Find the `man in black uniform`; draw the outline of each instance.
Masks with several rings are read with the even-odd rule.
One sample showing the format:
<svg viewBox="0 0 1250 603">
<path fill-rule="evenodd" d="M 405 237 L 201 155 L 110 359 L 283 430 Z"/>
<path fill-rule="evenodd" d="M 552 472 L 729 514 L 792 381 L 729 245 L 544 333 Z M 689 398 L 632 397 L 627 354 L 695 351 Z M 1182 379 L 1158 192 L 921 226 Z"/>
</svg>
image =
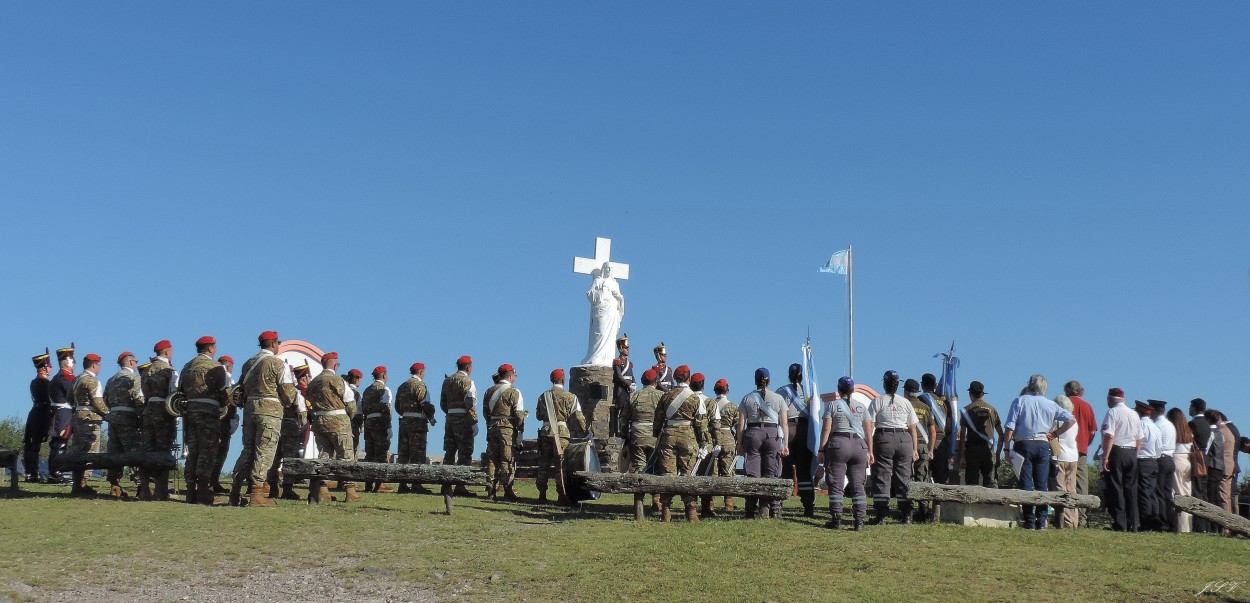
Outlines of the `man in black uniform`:
<svg viewBox="0 0 1250 603">
<path fill-rule="evenodd" d="M 1201 398 L 1195 398 L 1190 402 L 1189 413 L 1192 418 L 1189 423 L 1194 439 L 1194 448 L 1206 452 L 1208 442 L 1211 437 L 1211 426 L 1204 416 L 1207 406 L 1206 402 Z M 1208 492 L 1207 478 L 1194 475 L 1192 486 L 1192 492 L 1194 497 L 1207 502 L 1212 502 L 1213 493 Z M 1192 521 L 1192 532 L 1197 533 L 1203 533 L 1211 531 L 1210 524 L 1204 519 L 1194 514 Z"/>
<path fill-rule="evenodd" d="M 652 350 L 657 362 L 652 368 L 656 373 L 657 377 L 656 384 L 657 389 L 663 392 L 668 392 L 674 387 L 674 378 L 673 369 L 667 365 L 667 351 L 665 343 L 662 342 Z"/>
<path fill-rule="evenodd" d="M 618 355 L 613 364 L 613 382 L 614 386 L 613 403 L 610 414 L 610 436 L 617 437 L 623 437 L 617 430 L 618 417 L 621 409 L 630 404 L 630 396 L 636 389 L 632 363 L 628 358 L 630 350 L 627 333 L 616 340 Z"/>
<path fill-rule="evenodd" d="M 42 443 L 48 440 L 50 423 L 52 418 L 52 403 L 49 393 L 51 367 L 49 354 L 45 352 L 32 358 L 37 374 L 30 384 L 32 408 L 28 414 L 24 435 L 24 450 L 23 454 L 26 482 L 35 483 L 42 481 L 39 472 L 39 456 Z"/>
<path fill-rule="evenodd" d="M 50 441 L 49 448 L 49 468 L 54 459 L 67 451 L 70 436 L 73 411 L 70 398 L 75 378 L 74 369 L 75 360 L 73 344 L 68 348 L 61 348 L 56 351 L 60 369 L 49 383 L 49 395 L 53 411 L 49 432 Z M 48 483 L 68 483 L 65 479 L 50 470 Z"/>
</svg>

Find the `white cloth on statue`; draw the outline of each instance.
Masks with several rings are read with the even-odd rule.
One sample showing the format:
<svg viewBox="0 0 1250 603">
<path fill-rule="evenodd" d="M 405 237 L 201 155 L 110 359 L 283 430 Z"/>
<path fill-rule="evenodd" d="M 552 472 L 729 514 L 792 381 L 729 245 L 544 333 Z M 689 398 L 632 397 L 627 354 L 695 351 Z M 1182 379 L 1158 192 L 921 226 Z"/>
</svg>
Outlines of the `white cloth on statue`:
<svg viewBox="0 0 1250 603">
<path fill-rule="evenodd" d="M 610 269 L 606 270 L 595 270 L 592 286 L 586 294 L 591 306 L 590 323 L 587 354 L 580 365 L 601 366 L 611 366 L 615 353 L 615 340 L 620 327 L 624 312 L 624 299 L 616 280 L 611 276 Z"/>
</svg>

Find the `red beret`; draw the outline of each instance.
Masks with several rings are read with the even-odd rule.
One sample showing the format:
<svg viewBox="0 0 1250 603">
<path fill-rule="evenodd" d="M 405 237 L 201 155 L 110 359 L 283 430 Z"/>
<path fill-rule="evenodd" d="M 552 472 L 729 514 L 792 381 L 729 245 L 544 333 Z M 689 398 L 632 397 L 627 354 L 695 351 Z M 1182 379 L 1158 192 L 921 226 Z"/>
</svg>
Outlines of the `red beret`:
<svg viewBox="0 0 1250 603">
<path fill-rule="evenodd" d="M 358 378 L 363 378 L 363 373 L 359 369 L 353 368 L 348 371 L 348 375 Z"/>
<path fill-rule="evenodd" d="M 211 336 L 204 336 L 196 340 L 196 346 L 203 345 L 216 344 L 216 340 Z"/>
<path fill-rule="evenodd" d="M 642 379 L 643 377 L 644 382 L 650 382 L 654 383 L 658 378 L 657 372 L 653 369 L 647 369 L 643 374 Z"/>
<path fill-rule="evenodd" d="M 417 362 L 410 365 L 410 373 L 416 373 L 417 371 L 425 369 L 424 363 Z"/>
<path fill-rule="evenodd" d="M 499 375 L 503 375 L 505 373 L 514 371 L 514 368 L 509 364 L 505 363 L 500 365 L 497 372 Z"/>
<path fill-rule="evenodd" d="M 714 384 L 714 388 L 728 388 L 728 384 L 726 379 L 720 379 Z"/>
<path fill-rule="evenodd" d="M 381 365 L 374 368 L 371 375 L 376 376 L 387 372 L 387 368 Z"/>
<path fill-rule="evenodd" d="M 696 373 L 690 377 L 691 382 L 705 382 L 705 376 L 701 373 Z"/>
<path fill-rule="evenodd" d="M 563 382 L 565 376 L 565 372 L 563 368 L 558 368 L 551 371 L 550 376 L 550 380 L 552 383 Z"/>
<path fill-rule="evenodd" d="M 338 352 L 328 352 L 322 355 L 321 364 L 325 365 L 327 361 L 331 359 L 338 359 L 339 357 Z"/>
<path fill-rule="evenodd" d="M 226 364 L 224 363 L 229 363 L 233 364 L 234 360 L 231 356 L 223 355 L 218 359 L 219 363 Z"/>
<path fill-rule="evenodd" d="M 84 358 L 84 362 L 100 362 L 102 358 L 98 355 L 93 353 L 88 353 Z"/>
<path fill-rule="evenodd" d="M 172 347 L 172 343 L 168 340 L 161 340 L 155 344 L 153 349 L 154 353 L 158 353 L 164 350 Z"/>
<path fill-rule="evenodd" d="M 459 358 L 456 363 L 458 366 L 461 365 L 472 364 L 472 359 L 469 355 L 464 355 Z"/>
<path fill-rule="evenodd" d="M 675 369 L 674 374 L 674 378 L 678 381 L 682 382 L 687 381 L 690 375 L 690 368 L 686 365 L 681 365 Z"/>
<path fill-rule="evenodd" d="M 277 331 L 263 331 L 258 337 L 258 341 L 273 340 L 278 340 L 279 338 Z"/>
<path fill-rule="evenodd" d="M 134 356 L 130 351 L 124 351 L 117 357 L 117 361 L 119 366 L 127 356 Z"/>
<path fill-rule="evenodd" d="M 1124 392 L 1121 388 L 1115 387 L 1117 388 L 1110 388 L 1108 395 L 1110 397 L 1124 398 Z"/>
</svg>

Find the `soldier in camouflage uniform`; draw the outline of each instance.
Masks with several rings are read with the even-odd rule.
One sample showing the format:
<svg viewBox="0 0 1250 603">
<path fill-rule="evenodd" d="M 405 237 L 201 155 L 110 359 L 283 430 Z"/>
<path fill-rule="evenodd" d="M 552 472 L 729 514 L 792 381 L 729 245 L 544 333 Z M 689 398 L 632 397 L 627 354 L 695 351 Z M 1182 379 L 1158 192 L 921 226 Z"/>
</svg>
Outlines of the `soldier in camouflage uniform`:
<svg viewBox="0 0 1250 603">
<path fill-rule="evenodd" d="M 918 458 L 913 464 L 911 481 L 918 482 L 930 482 L 932 476 L 930 459 L 932 459 L 937 436 L 936 422 L 928 405 L 920 396 L 920 385 L 913 379 L 908 379 L 904 384 L 904 394 L 912 404 L 917 418 L 916 428 L 918 437 Z M 913 519 L 920 521 L 926 521 L 930 518 L 931 508 L 929 503 L 921 501 L 917 506 Z"/>
<path fill-rule="evenodd" d="M 629 397 L 628 402 L 621 407 L 618 417 L 618 433 L 622 434 L 628 447 L 629 461 L 629 472 L 644 473 L 655 452 L 656 439 L 653 434 L 653 426 L 657 404 L 664 393 L 656 387 L 657 373 L 652 369 L 648 369 L 642 374 L 643 389 L 633 392 Z M 652 512 L 659 512 L 660 508 L 659 493 L 652 493 Z"/>
<path fill-rule="evenodd" d="M 703 398 L 687 385 L 691 377 L 689 366 L 681 365 L 674 372 L 674 387 L 662 397 L 657 407 L 657 418 L 652 432 L 657 438 L 657 475 L 692 475 L 700 450 L 710 442 Z M 696 499 L 693 495 L 683 495 L 682 499 L 685 506 L 687 521 L 698 522 Z M 671 521 L 672 494 L 662 494 L 661 499 L 661 515 L 664 522 Z"/>
<path fill-rule="evenodd" d="M 246 399 L 243 430 L 243 448 L 234 468 L 230 500 L 231 505 L 243 504 L 240 490 L 245 480 L 249 486 L 248 506 L 270 507 L 276 504 L 266 498 L 261 487 L 273 459 L 280 434 L 283 408 L 296 403 L 297 393 L 292 376 L 284 362 L 275 355 L 279 344 L 278 333 L 266 330 L 258 338 L 261 351 L 246 362 L 242 370 L 243 395 Z"/>
<path fill-rule="evenodd" d="M 537 403 L 536 419 L 544 423 L 539 432 L 539 462 L 536 483 L 539 494 L 538 504 L 547 504 L 547 482 L 554 473 L 557 478 L 557 503 L 563 505 L 571 504 L 566 494 L 561 464 L 563 452 L 569 444 L 570 432 L 567 422 L 572 420 L 581 432 L 587 431 L 587 424 L 576 397 L 564 389 L 565 373 L 563 369 L 554 369 L 549 376 L 553 387 L 543 393 Z"/>
<path fill-rule="evenodd" d="M 143 416 L 142 433 L 144 451 L 159 452 L 172 455 L 177 433 L 177 421 L 166 411 L 166 399 L 177 387 L 180 377 L 171 364 L 173 353 L 172 344 L 167 340 L 163 340 L 154 345 L 154 357 L 142 381 L 143 394 L 146 400 Z M 150 471 L 140 470 L 139 499 L 144 500 L 154 499 L 165 501 L 169 500 L 169 470 Z M 154 492 L 148 488 L 154 480 Z"/>
<path fill-rule="evenodd" d="M 979 485 L 989 488 L 995 487 L 996 483 L 995 468 L 1003 447 L 1003 429 L 997 410 L 984 400 L 984 385 L 978 381 L 972 381 L 968 390 L 973 402 L 963 408 L 958 453 L 958 466 L 964 470 L 964 484 L 969 485 Z M 1083 465 L 1078 465 L 1078 471 L 1083 471 Z"/>
<path fill-rule="evenodd" d="M 104 389 L 105 403 L 110 410 L 105 419 L 109 423 L 107 446 L 107 453 L 135 452 L 142 450 L 141 422 L 144 402 L 140 378 L 136 370 L 137 360 L 131 352 L 124 352 L 118 356 L 119 371 L 107 381 Z M 120 483 L 122 468 L 109 468 L 108 479 L 112 496 L 119 498 L 128 498 Z"/>
<path fill-rule="evenodd" d="M 83 371 L 74 382 L 72 393 L 73 409 L 71 438 L 68 449 L 72 453 L 98 453 L 103 420 L 109 411 L 103 400 L 104 389 L 97 377 L 101 358 L 95 354 L 87 354 L 84 358 Z M 94 489 L 87 485 L 85 470 L 73 470 L 73 478 L 71 494 L 95 494 Z"/>
<path fill-rule="evenodd" d="M 363 397 L 359 386 L 363 378 L 363 373 L 358 369 L 352 367 L 343 377 L 347 385 L 352 391 L 359 410 L 359 404 Z M 364 424 L 364 415 L 363 411 L 359 411 L 352 419 L 351 423 L 353 440 L 353 447 L 352 452 L 354 457 L 359 459 L 360 443 L 360 439 Z"/>
<path fill-rule="evenodd" d="M 215 456 L 216 461 L 212 474 L 212 489 L 215 494 L 226 494 L 230 491 L 219 482 L 229 451 L 232 437 L 241 423 L 238 407 L 231 402 L 225 416 L 220 418 L 220 436 L 218 448 Z M 227 381 L 227 392 L 229 392 L 235 384 L 232 374 L 234 363 L 233 357 L 223 355 L 218 360 L 225 370 Z"/>
<path fill-rule="evenodd" d="M 518 435 L 523 432 L 526 413 L 521 392 L 515 387 L 516 373 L 511 365 L 505 364 L 498 368 L 499 381 L 485 393 L 483 405 L 483 413 L 488 424 L 487 463 L 486 470 L 489 482 L 487 495 L 493 500 L 497 499 L 499 486 L 503 487 L 505 500 L 512 501 L 520 500 L 513 488 L 515 473 L 515 447 Z"/>
<path fill-rule="evenodd" d="M 310 367 L 306 364 L 294 367 L 293 372 L 296 382 L 297 398 L 295 404 L 285 407 L 281 427 L 277 452 L 266 477 L 270 487 L 269 498 L 279 498 L 278 487 L 279 470 L 283 458 L 302 458 L 306 432 L 308 427 L 306 403 L 304 393 L 311 378 Z M 283 475 L 280 499 L 291 500 L 301 500 L 294 490 L 295 479 Z"/>
<path fill-rule="evenodd" d="M 460 465 L 467 466 L 471 464 L 478 417 L 476 408 L 477 394 L 476 387 L 470 377 L 473 368 L 471 356 L 462 356 L 457 361 L 457 371 L 443 381 L 440 399 L 440 407 L 446 414 L 444 445 L 445 456 L 443 461 L 445 465 Z M 462 483 L 455 486 L 455 494 L 461 496 L 475 496 Z"/>
<path fill-rule="evenodd" d="M 396 393 L 395 407 L 399 418 L 399 436 L 397 458 L 397 463 L 429 464 L 427 453 L 427 439 L 429 426 L 436 424 L 434 407 L 428 396 L 428 388 L 424 382 L 425 364 L 418 362 L 410 366 L 410 379 L 399 386 Z M 399 487 L 399 493 L 431 493 L 424 486 L 416 482 L 402 482 Z"/>
<path fill-rule="evenodd" d="M 387 371 L 386 366 L 377 366 L 372 372 L 374 381 L 362 394 L 360 412 L 365 414 L 364 434 L 365 444 L 365 462 L 386 463 L 389 455 L 392 431 L 392 394 L 390 389 L 386 387 Z M 365 482 L 366 492 L 393 492 L 390 487 L 381 482 Z"/>
<path fill-rule="evenodd" d="M 351 419 L 356 413 L 356 406 L 353 392 L 335 372 L 339 365 L 338 352 L 328 352 L 321 357 L 323 371 L 308 384 L 306 391 L 311 413 L 311 424 L 318 448 L 324 458 L 354 462 L 355 458 L 351 453 L 352 438 L 351 433 Z M 312 480 L 309 486 L 309 502 L 316 503 L 329 499 L 329 493 L 325 482 L 321 480 Z M 363 499 L 357 494 L 355 482 L 344 481 L 345 502 L 358 502 Z"/>
<path fill-rule="evenodd" d="M 952 404 L 958 413 L 958 399 L 950 401 L 936 392 L 937 384 L 937 376 L 926 372 L 921 378 L 921 400 L 929 404 L 936 429 L 936 437 L 933 441 L 932 452 L 930 456 L 930 476 L 935 483 L 948 484 L 953 474 L 955 485 L 959 484 L 959 472 L 955 465 L 958 431 L 951 432 L 956 423 L 951 412 Z"/>
<path fill-rule="evenodd" d="M 178 389 L 187 397 L 187 407 L 183 417 L 185 443 L 188 449 L 185 465 L 185 474 L 187 486 L 186 502 L 211 506 L 214 501 L 213 493 L 214 472 L 216 468 L 216 457 L 221 437 L 221 411 L 227 404 L 227 390 L 228 376 L 224 366 L 213 359 L 217 344 L 212 336 L 203 336 L 195 342 L 197 354 L 183 367 Z"/>
<path fill-rule="evenodd" d="M 709 414 L 709 430 L 713 446 L 719 446 L 720 450 L 715 459 L 715 471 L 713 475 L 721 477 L 734 477 L 736 473 L 737 448 L 736 450 L 738 415 L 737 406 L 728 398 L 729 388 L 726 379 L 719 379 L 714 386 L 715 399 L 711 403 Z M 723 499 L 724 510 L 728 512 L 735 510 L 733 498 L 726 495 Z M 705 505 L 710 506 L 710 499 Z"/>
</svg>

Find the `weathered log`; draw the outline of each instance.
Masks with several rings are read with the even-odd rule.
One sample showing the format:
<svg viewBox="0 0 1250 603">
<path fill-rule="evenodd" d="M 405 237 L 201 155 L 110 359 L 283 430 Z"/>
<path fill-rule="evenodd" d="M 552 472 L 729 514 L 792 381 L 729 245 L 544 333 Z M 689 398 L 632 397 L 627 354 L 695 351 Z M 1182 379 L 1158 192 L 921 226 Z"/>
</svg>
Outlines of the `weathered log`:
<svg viewBox="0 0 1250 603">
<path fill-rule="evenodd" d="M 468 466 L 451 465 L 400 464 L 319 459 L 305 459 L 290 457 L 283 459 L 283 473 L 287 476 L 302 479 L 306 478 L 357 481 L 398 482 L 414 482 L 459 485 L 485 485 L 488 477 L 480 469 Z"/>
<path fill-rule="evenodd" d="M 1187 512 L 1217 524 L 1232 532 L 1250 537 L 1250 520 L 1240 516 L 1227 512 L 1213 504 L 1203 501 L 1191 496 L 1177 495 L 1173 499 L 1178 511 Z"/>
<path fill-rule="evenodd" d="M 919 501 L 952 502 L 971 504 L 987 504 L 1010 505 L 1033 504 L 1057 505 L 1069 508 L 1097 509 L 1102 505 L 1098 496 L 1061 492 L 1026 491 L 1015 489 L 997 489 L 978 486 L 946 485 L 923 482 L 910 482 L 908 498 Z"/>
<path fill-rule="evenodd" d="M 61 454 L 49 464 L 52 471 L 67 471 L 93 469 L 121 469 L 127 467 L 137 467 L 153 470 L 173 470 L 176 466 L 176 461 L 169 452 L 159 451 L 133 451 L 118 453 L 78 453 L 72 452 Z"/>
<path fill-rule="evenodd" d="M 19 492 L 18 467 L 17 463 L 18 455 L 17 451 L 5 450 L 0 450 L 0 465 L 7 469 L 10 475 L 10 488 L 13 493 Z"/>
<path fill-rule="evenodd" d="M 790 496 L 792 484 L 790 480 L 778 479 L 736 477 L 663 476 L 635 473 L 610 473 L 576 472 L 576 476 L 586 480 L 586 487 L 591 490 L 607 493 L 654 493 L 705 496 L 758 497 L 768 499 L 783 500 Z"/>
</svg>

